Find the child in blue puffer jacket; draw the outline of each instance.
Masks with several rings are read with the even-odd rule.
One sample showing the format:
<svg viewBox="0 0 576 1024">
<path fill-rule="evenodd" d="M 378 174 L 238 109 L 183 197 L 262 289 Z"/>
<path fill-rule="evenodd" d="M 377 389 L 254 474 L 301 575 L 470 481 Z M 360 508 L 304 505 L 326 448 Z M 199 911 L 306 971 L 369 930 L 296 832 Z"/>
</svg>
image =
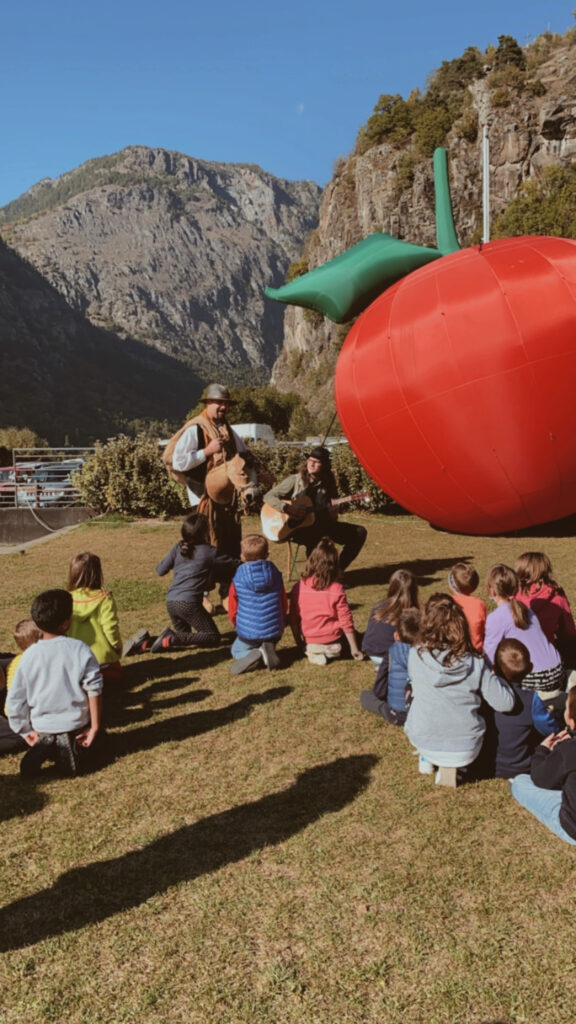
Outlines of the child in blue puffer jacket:
<svg viewBox="0 0 576 1024">
<path fill-rule="evenodd" d="M 235 675 L 257 667 L 262 661 L 268 669 L 279 668 L 280 661 L 275 648 L 284 631 L 288 605 L 282 575 L 275 565 L 268 560 L 269 549 L 267 540 L 262 535 L 252 534 L 244 538 L 241 545 L 242 564 L 237 570 L 229 591 L 228 615 L 237 632 L 231 651 L 234 662 L 229 671 Z"/>
</svg>

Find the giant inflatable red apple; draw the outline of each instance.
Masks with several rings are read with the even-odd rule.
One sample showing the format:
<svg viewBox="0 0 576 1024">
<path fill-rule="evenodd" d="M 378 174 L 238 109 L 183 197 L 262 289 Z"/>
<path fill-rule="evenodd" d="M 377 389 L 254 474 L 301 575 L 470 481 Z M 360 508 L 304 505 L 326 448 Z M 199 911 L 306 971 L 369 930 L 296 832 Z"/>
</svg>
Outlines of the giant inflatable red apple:
<svg viewBox="0 0 576 1024">
<path fill-rule="evenodd" d="M 383 293 L 359 318 L 346 339 L 336 369 L 336 403 L 343 428 L 362 465 L 383 490 L 411 511 L 437 525 L 458 532 L 492 534 L 546 522 L 576 512 L 576 240 L 535 236 L 507 239 L 455 252 L 415 271 Z"/>
<path fill-rule="evenodd" d="M 363 311 L 348 336 L 337 363 L 335 381 L 336 403 L 342 427 L 361 463 L 376 482 L 403 506 L 437 525 L 458 532 L 491 534 L 527 527 L 576 513 L 576 240 L 537 236 L 508 239 L 460 250 L 453 222 L 445 149 L 434 151 L 437 249 L 418 247 L 379 232 L 279 289 L 266 289 L 271 298 L 313 309 L 341 323 Z"/>
</svg>

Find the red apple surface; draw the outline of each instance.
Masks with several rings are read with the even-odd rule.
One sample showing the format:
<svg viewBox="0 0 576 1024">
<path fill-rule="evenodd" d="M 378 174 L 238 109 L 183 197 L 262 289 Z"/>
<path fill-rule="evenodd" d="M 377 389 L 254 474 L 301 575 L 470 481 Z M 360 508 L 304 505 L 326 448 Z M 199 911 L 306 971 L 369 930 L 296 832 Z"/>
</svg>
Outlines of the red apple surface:
<svg viewBox="0 0 576 1024">
<path fill-rule="evenodd" d="M 380 487 L 408 510 L 443 528 L 464 533 L 494 534 L 543 523 L 576 512 L 576 240 L 535 236 L 506 239 L 458 251 L 415 271 L 383 293 L 357 320 L 346 340 L 337 364 L 335 386 L 337 407 L 342 426 L 361 463 Z"/>
</svg>

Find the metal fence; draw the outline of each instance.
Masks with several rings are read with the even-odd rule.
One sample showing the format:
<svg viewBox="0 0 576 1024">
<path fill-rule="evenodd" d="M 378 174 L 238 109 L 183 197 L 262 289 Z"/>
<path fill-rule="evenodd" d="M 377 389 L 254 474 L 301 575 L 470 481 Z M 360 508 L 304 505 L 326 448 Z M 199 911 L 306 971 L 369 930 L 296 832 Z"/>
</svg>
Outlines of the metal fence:
<svg viewBox="0 0 576 1024">
<path fill-rule="evenodd" d="M 0 507 L 11 508 L 63 508 L 79 503 L 79 494 L 74 481 L 74 475 L 82 466 L 85 461 L 95 450 L 91 447 L 63 447 L 59 448 L 14 448 L 11 466 L 0 467 Z"/>
</svg>

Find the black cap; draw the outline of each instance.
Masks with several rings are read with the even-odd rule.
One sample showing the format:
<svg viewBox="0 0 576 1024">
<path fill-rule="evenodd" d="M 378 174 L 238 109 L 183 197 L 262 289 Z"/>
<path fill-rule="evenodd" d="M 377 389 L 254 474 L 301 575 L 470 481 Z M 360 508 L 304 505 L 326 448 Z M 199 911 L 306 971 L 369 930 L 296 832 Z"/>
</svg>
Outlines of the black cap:
<svg viewBox="0 0 576 1024">
<path fill-rule="evenodd" d="M 330 454 L 327 448 L 320 446 L 315 447 L 309 452 L 308 457 L 319 461 L 324 465 L 329 466 L 330 464 Z"/>
</svg>

